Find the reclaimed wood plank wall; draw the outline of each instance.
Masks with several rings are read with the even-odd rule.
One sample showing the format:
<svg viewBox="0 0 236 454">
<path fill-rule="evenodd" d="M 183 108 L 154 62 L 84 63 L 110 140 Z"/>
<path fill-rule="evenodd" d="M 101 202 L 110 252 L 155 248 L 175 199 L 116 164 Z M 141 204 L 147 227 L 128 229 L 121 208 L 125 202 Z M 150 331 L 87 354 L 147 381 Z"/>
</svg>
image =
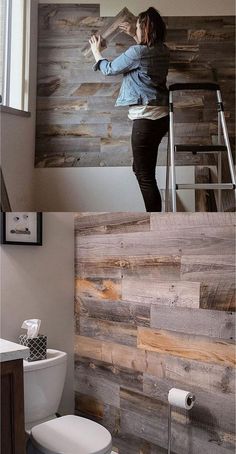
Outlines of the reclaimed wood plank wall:
<svg viewBox="0 0 236 454">
<path fill-rule="evenodd" d="M 76 214 L 75 223 L 75 402 L 76 414 L 91 418 L 101 423 L 111 431 L 115 448 L 119 454 L 158 454 L 167 452 L 167 392 L 172 387 L 190 390 L 196 393 L 197 402 L 191 412 L 175 409 L 173 413 L 173 453 L 178 454 L 225 454 L 234 452 L 234 437 L 235 423 L 234 410 L 235 362 L 234 349 L 235 327 L 235 238 L 234 233 L 235 215 L 231 213 L 196 213 L 161 214 L 139 213 Z"/>
<path fill-rule="evenodd" d="M 36 167 L 117 166 L 131 166 L 130 134 L 132 122 L 127 119 L 127 108 L 115 108 L 114 105 L 120 86 L 122 76 L 108 77 L 92 70 L 93 57 L 84 55 L 82 51 L 93 33 L 104 28 L 112 18 L 100 17 L 100 9 L 98 4 L 85 5 L 81 4 L 40 4 L 39 9 L 37 109 L 36 153 L 35 162 Z M 171 65 L 167 84 L 175 82 L 204 81 L 218 81 L 222 89 L 227 122 L 232 142 L 234 138 L 234 17 L 164 17 L 168 27 L 167 44 L 171 50 Z M 212 93 L 200 92 L 191 92 L 176 96 L 176 143 L 214 143 L 217 136 L 217 115 L 215 97 Z M 104 54 L 109 59 L 113 59 L 135 42 L 122 32 L 113 38 Z M 194 157 L 179 153 L 177 165 L 206 165 L 216 163 L 212 157 L 204 158 L 198 155 Z M 157 165 L 165 165 L 167 138 L 163 138 Z"/>
</svg>

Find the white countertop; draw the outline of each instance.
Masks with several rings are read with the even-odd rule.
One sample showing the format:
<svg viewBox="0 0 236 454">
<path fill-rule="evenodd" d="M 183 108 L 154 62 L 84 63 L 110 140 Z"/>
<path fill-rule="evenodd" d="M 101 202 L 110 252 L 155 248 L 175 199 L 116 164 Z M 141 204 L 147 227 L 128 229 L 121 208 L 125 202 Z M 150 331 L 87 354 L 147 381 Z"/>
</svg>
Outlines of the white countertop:
<svg viewBox="0 0 236 454">
<path fill-rule="evenodd" d="M 28 357 L 29 355 L 29 348 L 13 342 L 3 339 L 0 338 L 0 362 L 9 361 L 17 359 L 24 359 Z"/>
</svg>

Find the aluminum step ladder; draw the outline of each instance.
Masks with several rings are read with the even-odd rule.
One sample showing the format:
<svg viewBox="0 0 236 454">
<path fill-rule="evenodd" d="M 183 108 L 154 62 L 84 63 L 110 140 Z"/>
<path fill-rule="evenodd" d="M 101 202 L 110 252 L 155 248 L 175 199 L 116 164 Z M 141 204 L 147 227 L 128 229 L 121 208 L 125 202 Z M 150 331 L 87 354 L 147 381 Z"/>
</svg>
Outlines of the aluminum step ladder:
<svg viewBox="0 0 236 454">
<path fill-rule="evenodd" d="M 222 211 L 222 197 L 221 190 L 233 190 L 236 198 L 236 179 L 234 165 L 228 133 L 225 119 L 224 110 L 220 88 L 218 84 L 214 83 L 176 83 L 169 86 L 169 112 L 170 118 L 169 135 L 167 157 L 166 185 L 169 189 L 169 169 L 170 167 L 171 188 L 172 211 L 176 213 L 176 191 L 179 189 L 209 189 L 218 190 L 218 211 Z M 173 93 L 176 91 L 184 91 L 186 90 L 201 90 L 216 91 L 218 114 L 218 145 L 211 145 L 213 144 L 206 145 L 175 144 L 174 139 L 174 112 Z M 217 154 L 217 160 L 218 168 L 217 175 L 218 183 L 176 184 L 175 155 L 180 151 L 194 154 L 201 153 L 210 153 Z M 231 183 L 222 183 L 222 153 L 227 151 L 228 162 L 231 179 Z M 222 144 L 222 132 L 223 130 L 224 144 Z"/>
</svg>

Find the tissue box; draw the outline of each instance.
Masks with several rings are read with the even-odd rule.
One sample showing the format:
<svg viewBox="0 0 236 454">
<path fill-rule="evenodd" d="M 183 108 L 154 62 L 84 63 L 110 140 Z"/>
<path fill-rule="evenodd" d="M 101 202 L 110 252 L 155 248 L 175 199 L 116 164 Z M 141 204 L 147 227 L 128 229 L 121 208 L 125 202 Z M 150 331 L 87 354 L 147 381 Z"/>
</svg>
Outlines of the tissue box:
<svg viewBox="0 0 236 454">
<path fill-rule="evenodd" d="M 33 338 L 27 338 L 27 334 L 21 334 L 19 337 L 19 343 L 29 348 L 30 352 L 30 356 L 26 359 L 29 361 L 36 361 L 40 360 L 48 358 L 47 357 L 47 336 L 45 335 L 39 334 L 37 337 Z"/>
</svg>

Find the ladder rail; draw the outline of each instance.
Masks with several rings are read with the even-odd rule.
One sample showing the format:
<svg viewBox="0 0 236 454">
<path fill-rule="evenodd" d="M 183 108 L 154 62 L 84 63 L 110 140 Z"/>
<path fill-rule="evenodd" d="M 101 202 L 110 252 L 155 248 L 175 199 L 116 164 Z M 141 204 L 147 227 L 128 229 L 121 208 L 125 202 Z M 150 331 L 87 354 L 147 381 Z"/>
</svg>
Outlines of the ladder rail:
<svg viewBox="0 0 236 454">
<path fill-rule="evenodd" d="M 167 150 L 166 167 L 166 173 L 165 178 L 166 176 L 165 189 L 165 193 L 164 210 L 165 212 L 169 212 L 169 171 L 170 167 L 169 160 L 169 146 L 170 148 L 169 133 L 168 136 Z"/>
<path fill-rule="evenodd" d="M 170 108 L 169 115 L 169 128 L 170 156 L 170 165 L 171 185 L 172 207 L 172 212 L 176 212 L 176 182 L 175 163 L 174 142 L 174 122 L 173 101 L 173 94 L 171 90 L 169 93 L 169 104 Z"/>
<path fill-rule="evenodd" d="M 227 153 L 229 166 L 231 177 L 232 184 L 235 186 L 236 184 L 236 177 L 235 175 L 234 164 L 231 149 L 228 132 L 225 117 L 223 108 L 223 104 L 220 90 L 217 90 L 217 98 L 219 106 L 219 111 L 222 129 L 224 138 L 225 144 L 227 148 Z M 236 195 L 236 190 L 235 192 L 235 197 Z"/>
<path fill-rule="evenodd" d="M 222 154 L 219 149 L 214 152 L 218 151 L 217 162 L 217 184 L 202 185 L 202 189 L 216 189 L 218 192 L 218 211 L 222 211 L 222 189 L 233 189 L 236 197 L 236 177 L 232 153 L 229 138 L 225 117 L 221 93 L 219 85 L 214 83 L 179 83 L 170 85 L 169 90 L 169 145 L 167 149 L 167 160 L 166 181 L 166 192 L 169 187 L 169 165 L 170 167 L 171 190 L 172 212 L 176 212 L 176 190 L 181 186 L 186 188 L 192 186 L 192 188 L 201 188 L 195 184 L 191 185 L 177 185 L 176 182 L 175 155 L 175 149 L 176 147 L 174 141 L 174 115 L 173 96 L 173 92 L 177 90 L 206 90 L 215 91 L 218 104 L 218 149 L 222 143 L 222 135 L 223 135 L 225 146 L 232 184 L 222 183 Z"/>
<path fill-rule="evenodd" d="M 222 154 L 220 153 L 218 153 L 217 160 L 217 168 L 218 182 L 219 184 L 222 183 Z M 221 145 L 221 123 L 220 114 L 218 111 L 218 145 Z M 218 191 L 218 212 L 221 212 L 222 210 L 222 191 L 220 188 Z"/>
</svg>

